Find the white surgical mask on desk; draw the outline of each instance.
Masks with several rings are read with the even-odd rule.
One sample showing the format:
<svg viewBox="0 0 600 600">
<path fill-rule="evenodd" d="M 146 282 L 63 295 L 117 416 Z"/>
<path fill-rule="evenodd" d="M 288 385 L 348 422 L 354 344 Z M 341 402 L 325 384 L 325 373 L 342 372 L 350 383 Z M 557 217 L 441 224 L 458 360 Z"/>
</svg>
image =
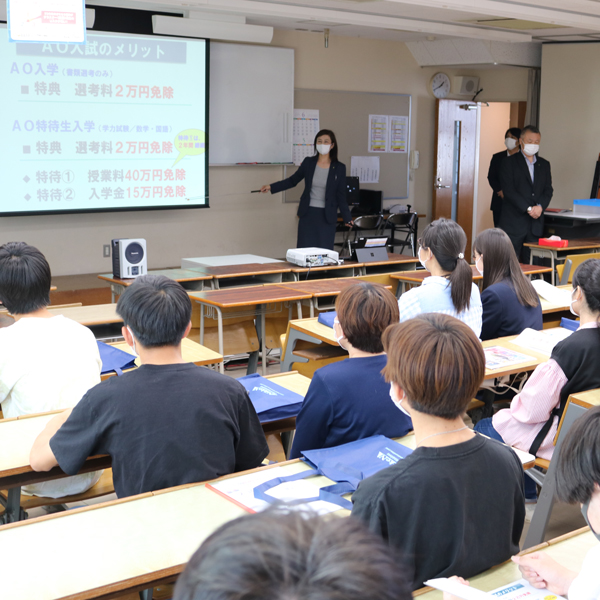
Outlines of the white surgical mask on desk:
<svg viewBox="0 0 600 600">
<path fill-rule="evenodd" d="M 507 137 L 504 142 L 506 147 L 509 151 L 513 150 L 516 146 L 517 145 L 517 141 L 516 139 Z"/>
<path fill-rule="evenodd" d="M 331 145 L 319 144 L 318 143 L 316 147 L 318 152 L 318 153 L 322 155 L 325 155 L 329 153 L 331 148 Z"/>
<path fill-rule="evenodd" d="M 539 151 L 539 144 L 524 144 L 523 151 L 527 156 L 532 156 L 538 153 Z"/>
</svg>

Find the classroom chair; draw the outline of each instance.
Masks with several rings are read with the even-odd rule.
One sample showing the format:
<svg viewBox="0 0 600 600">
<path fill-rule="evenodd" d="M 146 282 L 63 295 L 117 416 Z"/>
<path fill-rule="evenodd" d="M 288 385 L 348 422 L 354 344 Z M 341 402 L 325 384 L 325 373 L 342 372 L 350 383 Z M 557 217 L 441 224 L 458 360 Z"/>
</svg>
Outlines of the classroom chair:
<svg viewBox="0 0 600 600">
<path fill-rule="evenodd" d="M 346 231 L 344 238 L 342 250 L 342 254 L 347 251 L 349 257 L 351 254 L 351 250 L 349 238 L 352 232 L 354 232 L 354 242 L 358 238 L 359 231 L 374 231 L 378 232 L 383 221 L 383 216 L 379 213 L 374 215 L 366 215 L 357 217 L 354 221 L 353 226 Z"/>
<path fill-rule="evenodd" d="M 565 262 L 563 265 L 556 265 L 556 270 L 559 281 L 559 285 L 566 285 L 572 282 L 573 275 L 578 266 L 587 259 L 600 259 L 600 255 L 597 253 L 589 253 L 583 254 L 566 255 Z"/>
<path fill-rule="evenodd" d="M 396 246 L 400 246 L 400 253 L 402 253 L 407 246 L 411 248 L 413 256 L 416 256 L 416 245 L 417 231 L 416 229 L 418 220 L 416 212 L 407 212 L 403 213 L 396 213 L 390 214 L 383 226 L 383 234 L 387 228 L 391 229 L 391 238 L 388 244 L 391 248 L 391 251 L 394 252 Z M 395 239 L 395 233 L 404 234 L 404 239 Z"/>
</svg>

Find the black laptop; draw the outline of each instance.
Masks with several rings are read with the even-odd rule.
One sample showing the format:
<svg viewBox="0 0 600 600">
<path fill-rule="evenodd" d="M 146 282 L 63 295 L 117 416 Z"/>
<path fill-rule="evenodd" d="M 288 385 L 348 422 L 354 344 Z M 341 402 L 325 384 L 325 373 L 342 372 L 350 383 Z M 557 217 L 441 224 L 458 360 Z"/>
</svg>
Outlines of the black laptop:
<svg viewBox="0 0 600 600">
<path fill-rule="evenodd" d="M 385 261 L 389 260 L 387 249 L 387 245 L 388 237 L 361 237 L 350 244 L 352 251 L 352 260 L 363 263 Z"/>
</svg>

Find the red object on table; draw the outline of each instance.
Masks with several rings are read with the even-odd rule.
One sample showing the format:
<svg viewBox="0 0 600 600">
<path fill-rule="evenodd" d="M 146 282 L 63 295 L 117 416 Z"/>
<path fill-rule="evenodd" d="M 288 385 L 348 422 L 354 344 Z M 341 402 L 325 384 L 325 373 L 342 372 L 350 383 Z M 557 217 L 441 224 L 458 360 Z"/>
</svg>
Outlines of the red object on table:
<svg viewBox="0 0 600 600">
<path fill-rule="evenodd" d="M 552 240 L 548 238 L 540 238 L 538 242 L 540 246 L 554 247 L 559 248 L 563 248 L 568 247 L 568 240 Z"/>
</svg>

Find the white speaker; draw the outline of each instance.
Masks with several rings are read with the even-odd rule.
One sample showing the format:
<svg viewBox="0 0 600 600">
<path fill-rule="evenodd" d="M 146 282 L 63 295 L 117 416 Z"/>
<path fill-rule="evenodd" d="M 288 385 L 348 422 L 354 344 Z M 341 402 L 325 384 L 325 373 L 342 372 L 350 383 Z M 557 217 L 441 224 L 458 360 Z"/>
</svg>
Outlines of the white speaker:
<svg viewBox="0 0 600 600">
<path fill-rule="evenodd" d="M 455 76 L 453 84 L 453 93 L 459 95 L 466 95 L 473 96 L 478 91 L 479 87 L 479 77 L 469 76 Z"/>
<path fill-rule="evenodd" d="M 146 243 L 146 239 L 112 239 L 112 254 L 113 276 L 122 279 L 138 277 L 147 274 L 147 266 Z"/>
</svg>

